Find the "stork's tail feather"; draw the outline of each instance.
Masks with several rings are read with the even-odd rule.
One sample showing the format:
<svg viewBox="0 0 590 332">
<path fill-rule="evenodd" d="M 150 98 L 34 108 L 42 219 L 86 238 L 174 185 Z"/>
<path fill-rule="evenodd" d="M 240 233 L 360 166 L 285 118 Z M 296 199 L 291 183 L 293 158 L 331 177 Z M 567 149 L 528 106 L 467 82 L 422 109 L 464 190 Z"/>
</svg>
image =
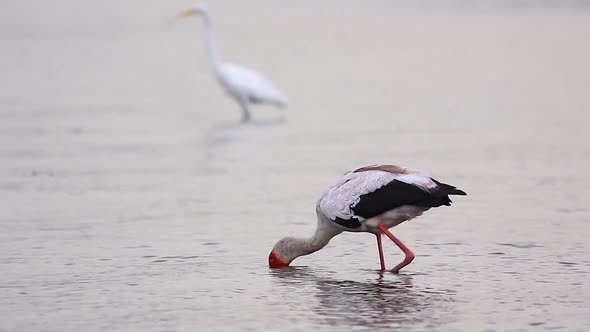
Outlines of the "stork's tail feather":
<svg viewBox="0 0 590 332">
<path fill-rule="evenodd" d="M 447 195 L 467 195 L 464 191 L 459 189 L 455 187 L 454 186 L 439 182 L 433 179 L 432 180 L 439 185 L 443 192 Z"/>
<path fill-rule="evenodd" d="M 447 192 L 448 195 L 467 195 L 463 190 L 457 189 L 459 188 L 449 186 L 449 188 Z"/>
</svg>

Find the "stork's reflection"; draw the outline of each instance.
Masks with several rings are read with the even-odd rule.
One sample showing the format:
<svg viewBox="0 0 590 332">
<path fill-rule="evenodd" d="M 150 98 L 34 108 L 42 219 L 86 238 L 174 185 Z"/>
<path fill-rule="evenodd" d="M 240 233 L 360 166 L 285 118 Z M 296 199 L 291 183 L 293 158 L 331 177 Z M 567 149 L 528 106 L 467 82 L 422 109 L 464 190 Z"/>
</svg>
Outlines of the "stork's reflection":
<svg viewBox="0 0 590 332">
<path fill-rule="evenodd" d="M 407 274 L 397 275 L 386 272 L 370 272 L 375 278 L 369 278 L 363 281 L 345 280 L 318 272 L 306 267 L 293 267 L 291 268 L 269 270 L 271 274 L 282 286 L 292 287 L 295 293 L 300 289 L 308 288 L 310 284 L 315 288 L 314 297 L 317 301 L 313 309 L 325 323 L 334 326 L 394 327 L 417 323 L 426 324 L 438 324 L 443 319 L 451 319 L 452 315 L 436 314 L 439 308 L 450 308 L 441 304 L 452 302 L 453 292 L 446 290 L 433 290 L 426 288 L 414 286 L 413 276 Z M 444 314 L 450 310 L 442 310 Z"/>
</svg>

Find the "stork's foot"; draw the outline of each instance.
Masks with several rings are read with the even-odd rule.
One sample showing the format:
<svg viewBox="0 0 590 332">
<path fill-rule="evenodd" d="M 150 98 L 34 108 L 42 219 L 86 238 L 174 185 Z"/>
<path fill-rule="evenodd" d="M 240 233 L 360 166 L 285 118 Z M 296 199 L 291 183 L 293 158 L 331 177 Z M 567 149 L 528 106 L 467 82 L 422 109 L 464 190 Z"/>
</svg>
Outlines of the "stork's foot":
<svg viewBox="0 0 590 332">
<path fill-rule="evenodd" d="M 408 249 L 407 251 L 404 251 L 406 255 L 405 259 L 400 263 L 392 269 L 389 271 L 396 274 L 398 274 L 400 269 L 401 269 L 412 262 L 414 260 L 415 256 L 413 252 Z"/>
</svg>

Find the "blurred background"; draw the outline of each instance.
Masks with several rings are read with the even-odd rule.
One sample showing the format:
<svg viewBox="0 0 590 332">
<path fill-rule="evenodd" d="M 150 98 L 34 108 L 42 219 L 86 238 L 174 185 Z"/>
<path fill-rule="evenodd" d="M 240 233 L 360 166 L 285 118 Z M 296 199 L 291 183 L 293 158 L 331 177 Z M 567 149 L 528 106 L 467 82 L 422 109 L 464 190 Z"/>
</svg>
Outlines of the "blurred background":
<svg viewBox="0 0 590 332">
<path fill-rule="evenodd" d="M 589 194 L 590 138 L 587 127 L 590 104 L 590 3 L 586 1 L 258 1 L 210 1 L 206 4 L 215 23 L 222 58 L 260 71 L 287 95 L 290 105 L 282 111 L 269 106 L 253 106 L 253 121 L 243 124 L 239 107 L 222 92 L 208 67 L 204 24 L 199 18 L 178 20 L 177 12 L 197 3 L 190 1 L 57 1 L 0 0 L 0 306 L 0 331 L 138 330 L 148 331 L 370 330 L 402 328 L 408 331 L 539 330 L 584 331 L 588 329 L 590 254 L 588 245 L 590 212 L 586 200 Z M 293 269 L 270 271 L 266 258 L 275 241 L 286 235 L 311 236 L 315 226 L 315 201 L 345 171 L 375 163 L 390 163 L 419 169 L 465 190 L 470 195 L 393 230 L 418 256 L 400 275 L 381 274 L 373 236 L 366 234 L 341 234 L 319 253 L 298 259 Z M 397 248 L 388 245 L 385 256 L 389 265 L 402 258 Z"/>
</svg>

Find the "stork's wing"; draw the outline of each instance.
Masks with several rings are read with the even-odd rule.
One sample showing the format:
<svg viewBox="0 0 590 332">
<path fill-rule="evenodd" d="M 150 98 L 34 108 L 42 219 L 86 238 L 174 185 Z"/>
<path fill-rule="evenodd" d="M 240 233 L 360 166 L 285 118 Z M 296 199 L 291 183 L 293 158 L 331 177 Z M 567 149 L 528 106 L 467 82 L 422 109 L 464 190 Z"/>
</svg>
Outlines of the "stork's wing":
<svg viewBox="0 0 590 332">
<path fill-rule="evenodd" d="M 327 191 L 320 199 L 319 204 L 322 211 L 327 217 L 349 228 L 359 227 L 362 220 L 371 218 L 393 209 L 406 205 L 411 205 L 427 207 L 434 207 L 442 205 L 450 205 L 449 194 L 463 194 L 465 193 L 451 186 L 439 182 L 427 176 L 399 167 L 391 165 L 375 165 L 361 168 L 344 176 L 341 181 Z"/>
<path fill-rule="evenodd" d="M 359 173 L 353 172 L 348 173 L 343 176 L 340 181 L 326 191 L 321 197 L 319 201 L 319 205 L 323 213 L 329 218 L 333 220 L 337 218 L 346 219 L 354 218 L 352 207 L 359 203 L 360 197 L 365 194 L 374 191 L 395 179 L 395 175 L 385 172 L 378 172 L 372 171 Z"/>
<path fill-rule="evenodd" d="M 394 165 L 372 165 L 368 166 L 362 167 L 354 171 L 355 173 L 360 172 L 374 170 L 378 170 L 400 175 L 404 174 L 415 173 L 407 168 Z"/>
</svg>

